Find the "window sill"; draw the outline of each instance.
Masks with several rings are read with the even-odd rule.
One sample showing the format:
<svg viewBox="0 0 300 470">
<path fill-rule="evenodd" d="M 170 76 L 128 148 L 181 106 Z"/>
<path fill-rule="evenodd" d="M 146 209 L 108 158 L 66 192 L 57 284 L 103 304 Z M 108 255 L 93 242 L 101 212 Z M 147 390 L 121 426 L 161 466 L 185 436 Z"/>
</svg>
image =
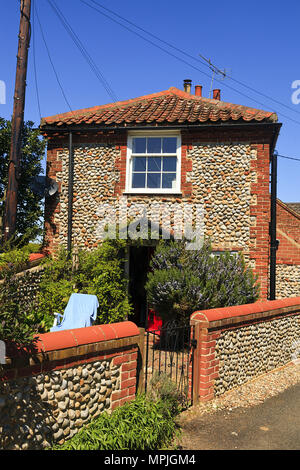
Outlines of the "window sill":
<svg viewBox="0 0 300 470">
<path fill-rule="evenodd" d="M 148 195 L 146 196 L 153 195 L 157 195 L 166 196 L 170 195 L 175 196 L 181 196 L 182 194 L 182 192 L 177 190 L 163 191 L 164 190 L 154 191 L 149 190 L 149 191 L 132 190 L 128 190 L 121 193 L 124 195 Z"/>
</svg>

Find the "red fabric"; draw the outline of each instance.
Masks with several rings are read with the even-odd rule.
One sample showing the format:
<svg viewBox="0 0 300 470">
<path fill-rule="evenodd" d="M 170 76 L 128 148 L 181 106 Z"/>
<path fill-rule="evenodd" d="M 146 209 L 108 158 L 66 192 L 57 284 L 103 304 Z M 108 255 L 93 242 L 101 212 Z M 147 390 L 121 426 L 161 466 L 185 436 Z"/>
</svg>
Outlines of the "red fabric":
<svg viewBox="0 0 300 470">
<path fill-rule="evenodd" d="M 148 326 L 147 330 L 149 331 L 160 330 L 162 326 L 162 321 L 161 317 L 158 316 L 153 309 L 149 309 L 148 314 Z M 158 332 L 157 332 L 158 334 L 160 333 Z"/>
</svg>

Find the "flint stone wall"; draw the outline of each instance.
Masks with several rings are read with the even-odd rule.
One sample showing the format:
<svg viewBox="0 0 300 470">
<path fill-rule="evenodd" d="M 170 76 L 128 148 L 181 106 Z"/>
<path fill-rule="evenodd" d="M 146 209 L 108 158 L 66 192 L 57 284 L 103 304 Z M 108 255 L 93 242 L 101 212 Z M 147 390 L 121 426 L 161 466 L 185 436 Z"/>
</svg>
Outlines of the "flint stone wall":
<svg viewBox="0 0 300 470">
<path fill-rule="evenodd" d="M 13 295 L 15 300 L 17 299 L 20 305 L 21 310 L 25 313 L 30 313 L 34 305 L 36 297 L 39 291 L 40 282 L 43 274 L 43 266 L 35 266 L 35 267 L 28 269 L 16 274 L 11 282 L 16 282 L 16 289 Z M 0 290 L 4 284 L 5 280 L 0 280 Z"/>
<path fill-rule="evenodd" d="M 300 265 L 277 264 L 276 269 L 276 296 L 279 298 L 292 297 L 296 297 L 300 296 Z"/>
<path fill-rule="evenodd" d="M 289 363 L 300 348 L 300 314 L 294 316 L 277 319 L 221 332 L 220 336 L 216 341 L 216 358 L 219 362 L 219 376 L 215 382 L 215 395 L 220 395 L 229 390 L 244 383 L 257 376 Z"/>
<path fill-rule="evenodd" d="M 19 351 L 7 359 L 7 363 L 0 372 L 0 449 L 20 450 L 43 449 L 55 444 L 62 444 L 78 432 L 82 427 L 105 411 L 110 412 L 122 404 L 135 398 L 137 385 L 140 331 L 131 321 L 107 325 L 101 325 L 40 335 L 37 345 L 37 351 L 29 355 Z"/>
<path fill-rule="evenodd" d="M 194 143 L 191 150 L 186 151 L 186 161 L 192 163 L 185 174 L 185 182 L 191 186 L 191 194 L 179 196 L 173 195 L 128 195 L 128 205 L 139 202 L 144 204 L 164 202 L 172 210 L 173 204 L 187 202 L 202 205 L 204 209 L 205 225 L 206 234 L 211 236 L 213 243 L 219 246 L 225 243 L 228 247 L 237 246 L 249 253 L 250 247 L 250 227 L 254 222 L 250 217 L 251 191 L 251 182 L 255 182 L 257 178 L 254 172 L 250 172 L 251 161 L 257 158 L 257 153 L 255 149 L 251 149 L 251 145 L 243 143 L 231 144 L 210 144 Z M 99 211 L 103 202 L 114 206 L 122 192 L 116 193 L 116 187 L 120 182 L 120 172 L 118 168 L 117 161 L 120 156 L 120 150 L 113 144 L 74 145 L 74 165 L 73 238 L 76 245 L 94 247 L 99 241 L 97 229 L 101 216 Z M 56 173 L 56 179 L 61 185 L 61 191 L 59 195 L 60 208 L 55 215 L 55 224 L 60 228 L 56 235 L 57 241 L 62 245 L 66 245 L 68 216 L 67 212 L 68 202 L 68 149 L 63 149 L 58 154 L 58 160 L 61 161 L 62 171 Z"/>
<path fill-rule="evenodd" d="M 66 369 L 62 371 L 51 371 L 46 374 L 40 374 L 36 376 L 22 378 L 0 384 L 0 448 L 6 448 L 18 450 L 47 448 L 53 443 L 62 443 L 77 433 L 80 428 L 92 419 L 97 417 L 102 411 L 111 409 L 111 398 L 113 390 L 120 390 L 120 366 L 113 366 L 112 361 L 98 361 L 82 366 Z"/>
<path fill-rule="evenodd" d="M 257 302 L 250 304 L 205 310 L 193 313 L 191 317 L 191 323 L 195 328 L 197 343 L 195 354 L 193 379 L 194 385 L 193 402 L 209 400 L 260 375 L 287 364 L 300 359 L 300 297 L 291 297 L 272 301 Z"/>
</svg>

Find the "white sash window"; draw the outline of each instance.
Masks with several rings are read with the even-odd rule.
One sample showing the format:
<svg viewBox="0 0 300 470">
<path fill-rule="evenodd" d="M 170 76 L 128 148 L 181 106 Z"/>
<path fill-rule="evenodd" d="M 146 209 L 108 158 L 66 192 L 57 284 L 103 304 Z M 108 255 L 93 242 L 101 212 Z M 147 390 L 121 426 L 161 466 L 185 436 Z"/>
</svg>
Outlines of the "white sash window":
<svg viewBox="0 0 300 470">
<path fill-rule="evenodd" d="M 145 134 L 139 134 L 129 135 L 128 140 L 127 165 L 127 177 L 126 192 L 135 193 L 180 193 L 180 152 L 181 148 L 180 135 L 176 134 Z"/>
</svg>

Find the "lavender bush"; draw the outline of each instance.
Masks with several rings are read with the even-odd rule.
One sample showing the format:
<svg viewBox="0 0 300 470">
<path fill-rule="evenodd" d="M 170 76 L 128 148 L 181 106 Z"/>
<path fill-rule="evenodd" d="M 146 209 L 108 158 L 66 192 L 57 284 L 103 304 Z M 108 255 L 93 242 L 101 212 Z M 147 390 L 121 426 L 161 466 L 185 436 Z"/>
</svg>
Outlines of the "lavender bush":
<svg viewBox="0 0 300 470">
<path fill-rule="evenodd" d="M 185 250 L 185 241 L 161 241 L 157 247 L 151 262 L 151 271 L 148 275 L 146 286 L 147 295 L 149 303 L 158 314 L 166 321 L 175 318 L 180 325 L 188 322 L 189 316 L 196 310 L 236 305 L 255 302 L 259 296 L 259 287 L 256 276 L 254 276 L 252 270 L 246 266 L 242 254 L 234 255 L 226 253 L 217 256 L 213 255 L 210 244 L 207 240 L 200 250 Z"/>
</svg>

